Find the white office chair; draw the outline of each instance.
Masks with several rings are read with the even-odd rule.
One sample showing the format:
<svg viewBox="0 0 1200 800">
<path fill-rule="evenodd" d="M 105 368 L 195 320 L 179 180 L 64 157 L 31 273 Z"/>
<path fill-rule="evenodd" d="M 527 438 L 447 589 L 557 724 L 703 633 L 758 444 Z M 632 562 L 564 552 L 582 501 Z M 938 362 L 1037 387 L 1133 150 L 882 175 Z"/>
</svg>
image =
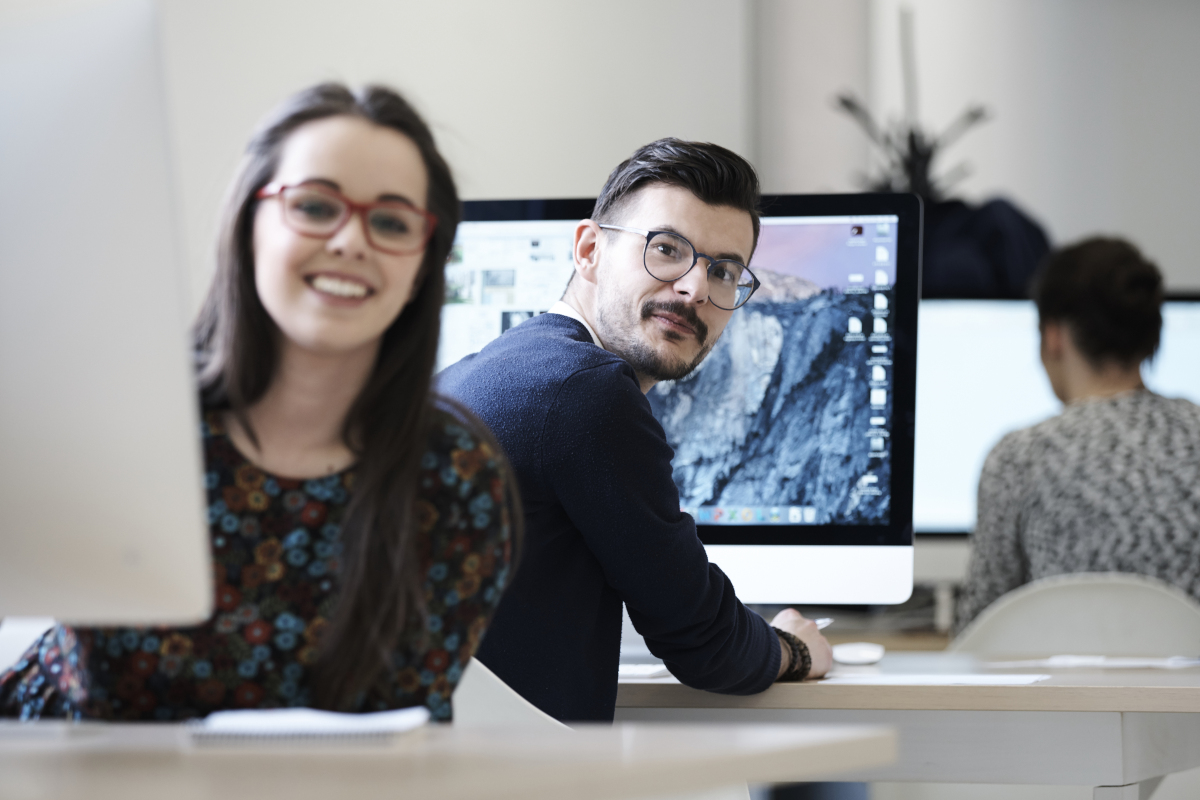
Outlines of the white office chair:
<svg viewBox="0 0 1200 800">
<path fill-rule="evenodd" d="M 477 659 L 472 657 L 458 684 L 452 698 L 454 726 L 462 728 L 503 727 L 552 730 L 557 729 L 570 730 L 567 726 L 542 711 L 512 689 Z"/>
<path fill-rule="evenodd" d="M 517 693 L 477 659 L 472 658 L 453 695 L 454 726 L 467 728 L 504 727 L 551 730 L 555 729 L 570 730 L 567 726 L 542 711 Z M 701 793 L 695 792 L 667 797 L 656 795 L 653 800 L 750 800 L 746 785 L 715 788 Z"/>
<path fill-rule="evenodd" d="M 1125 656 L 1200 656 L 1200 603 L 1182 591 L 1157 579 L 1129 573 L 1084 573 L 1047 577 L 1013 590 L 990 605 L 949 645 L 948 650 L 990 658 L 1033 658 L 1061 654 Z"/>
<path fill-rule="evenodd" d="M 10 617 L 0 620 L 0 674 L 12 666 L 24 653 L 37 640 L 54 624 L 54 620 L 49 618 Z"/>
<path fill-rule="evenodd" d="M 1047 577 L 1015 589 L 998 599 L 969 624 L 947 649 L 987 659 L 1040 658 L 1056 655 L 1086 655 L 1163 657 L 1175 655 L 1200 656 L 1200 603 L 1179 589 L 1154 578 L 1126 573 L 1081 573 Z M 1171 797 L 1200 797 L 1200 770 L 1168 777 L 1162 794 Z M 955 800 L 968 800 L 1017 795 L 1012 787 L 954 786 Z M 1067 797 L 1072 790 L 1062 787 L 1038 787 L 1039 798 Z M 1141 797 L 1145 800 L 1159 788 L 1160 779 L 1143 784 Z M 908 788 L 920 792 L 914 784 Z M 939 796 L 936 789 L 928 794 Z"/>
</svg>

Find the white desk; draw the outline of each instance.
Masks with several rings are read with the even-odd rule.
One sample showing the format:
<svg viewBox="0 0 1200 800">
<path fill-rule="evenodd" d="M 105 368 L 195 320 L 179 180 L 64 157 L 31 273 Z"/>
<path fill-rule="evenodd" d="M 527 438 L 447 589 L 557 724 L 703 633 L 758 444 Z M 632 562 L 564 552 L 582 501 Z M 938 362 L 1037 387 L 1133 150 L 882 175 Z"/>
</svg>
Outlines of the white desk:
<svg viewBox="0 0 1200 800">
<path fill-rule="evenodd" d="M 893 765 L 859 772 L 852 780 L 1075 785 L 1094 786 L 1096 799 L 1135 800 L 1168 774 L 1200 766 L 1200 670 L 1048 670 L 1038 668 L 1019 671 L 1051 674 L 1050 681 L 1017 686 L 877 685 L 777 684 L 762 694 L 749 697 L 723 696 L 692 690 L 671 679 L 622 682 L 618 694 L 617 721 L 757 723 L 774 722 L 889 725 L 899 731 L 900 755 Z M 971 657 L 939 653 L 890 653 L 878 669 L 881 674 L 990 673 Z"/>
<path fill-rule="evenodd" d="M 457 730 L 449 726 L 433 726 L 377 744 L 307 744 L 222 747 L 194 744 L 183 726 L 176 724 L 85 724 L 0 722 L 0 798 L 26 800 L 85 798 L 89 800 L 261 800 L 268 798 L 311 800 L 391 798 L 610 798 L 673 793 L 751 781 L 809 780 L 886 764 L 896 756 L 895 734 L 880 727 L 777 725 L 722 726 L 600 725 L 560 731 Z"/>
</svg>

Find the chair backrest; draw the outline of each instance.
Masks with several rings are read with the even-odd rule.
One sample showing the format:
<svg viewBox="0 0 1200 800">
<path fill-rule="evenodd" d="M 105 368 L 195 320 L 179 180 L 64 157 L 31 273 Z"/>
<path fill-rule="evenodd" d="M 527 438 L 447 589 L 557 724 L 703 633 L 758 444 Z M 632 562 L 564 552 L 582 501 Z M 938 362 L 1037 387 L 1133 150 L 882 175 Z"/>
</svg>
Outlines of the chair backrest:
<svg viewBox="0 0 1200 800">
<path fill-rule="evenodd" d="M 8 617 L 0 620 L 0 674 L 8 669 L 56 622 L 50 618 Z"/>
<path fill-rule="evenodd" d="M 1061 654 L 1160 657 L 1179 655 L 1200 657 L 1200 603 L 1182 591 L 1157 579 L 1129 573 L 1081 573 L 1044 578 L 1011 591 L 988 607 L 960 633 L 947 649 L 981 656 L 1035 658 Z"/>
<path fill-rule="evenodd" d="M 461 728 L 502 727 L 548 730 L 570 728 L 539 709 L 512 689 L 477 659 L 472 657 L 458 684 L 452 698 L 454 726 Z"/>
<path fill-rule="evenodd" d="M 570 728 L 542 711 L 522 697 L 477 659 L 472 658 L 463 674 L 453 695 L 453 719 L 455 728 L 494 728 L 501 727 L 549 730 L 553 729 L 570 730 Z M 698 793 L 664 796 L 658 800 L 751 800 L 747 785 L 743 783 L 731 786 L 717 787 Z"/>
</svg>

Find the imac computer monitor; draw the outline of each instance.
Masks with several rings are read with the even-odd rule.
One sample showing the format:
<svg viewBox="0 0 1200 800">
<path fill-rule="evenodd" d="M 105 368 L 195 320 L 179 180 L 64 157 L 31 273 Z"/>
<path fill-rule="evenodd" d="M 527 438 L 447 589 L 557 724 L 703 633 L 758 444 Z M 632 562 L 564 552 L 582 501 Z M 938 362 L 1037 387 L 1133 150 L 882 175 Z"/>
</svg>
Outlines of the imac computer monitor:
<svg viewBox="0 0 1200 800">
<path fill-rule="evenodd" d="M 912 477 L 917 305 L 919 292 L 921 204 L 910 195 L 819 195 L 765 197 L 759 243 L 750 265 L 762 286 L 735 314 L 707 359 L 688 378 L 658 384 L 646 395 L 674 451 L 673 470 L 682 509 L 692 515 L 711 559 L 730 576 L 742 601 L 756 603 L 892 604 L 905 601 L 912 592 Z M 592 200 L 468 202 L 448 268 L 439 369 L 475 351 L 506 330 L 546 310 L 561 297 L 573 269 L 572 247 L 575 224 L 592 212 Z"/>
<path fill-rule="evenodd" d="M 914 505 L 914 530 L 920 534 L 965 534 L 975 529 L 977 489 L 984 460 L 996 443 L 1007 433 L 1042 421 L 1062 411 L 1040 362 L 1037 310 L 1031 301 L 999 300 L 925 300 L 920 303 L 921 336 L 918 347 Z M 1182 397 L 1200 404 L 1200 370 L 1196 370 L 1196 353 L 1200 352 L 1200 299 L 1168 299 L 1164 305 L 1161 344 L 1157 355 L 1143 366 L 1143 378 L 1148 388 L 1167 397 Z"/>
<path fill-rule="evenodd" d="M 50 617 L 81 624 L 163 624 L 196 622 L 209 616 L 213 591 L 195 391 L 187 334 L 185 285 L 177 238 L 155 14 L 151 2 L 123 2 L 72 12 L 57 8 L 39 20 L 0 30 L 0 235 L 4 288 L 0 299 L 0 617 Z"/>
</svg>

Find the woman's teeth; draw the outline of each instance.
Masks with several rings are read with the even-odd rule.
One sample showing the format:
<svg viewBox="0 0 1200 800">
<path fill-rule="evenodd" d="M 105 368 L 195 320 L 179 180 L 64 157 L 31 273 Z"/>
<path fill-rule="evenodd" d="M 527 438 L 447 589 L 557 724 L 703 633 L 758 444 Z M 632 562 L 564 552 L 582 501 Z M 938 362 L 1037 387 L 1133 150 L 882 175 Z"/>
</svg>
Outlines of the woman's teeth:
<svg viewBox="0 0 1200 800">
<path fill-rule="evenodd" d="M 311 286 L 318 291 L 339 297 L 354 298 L 365 297 L 368 293 L 368 288 L 360 283 L 349 281 L 326 275 L 318 275 L 311 280 Z"/>
</svg>

